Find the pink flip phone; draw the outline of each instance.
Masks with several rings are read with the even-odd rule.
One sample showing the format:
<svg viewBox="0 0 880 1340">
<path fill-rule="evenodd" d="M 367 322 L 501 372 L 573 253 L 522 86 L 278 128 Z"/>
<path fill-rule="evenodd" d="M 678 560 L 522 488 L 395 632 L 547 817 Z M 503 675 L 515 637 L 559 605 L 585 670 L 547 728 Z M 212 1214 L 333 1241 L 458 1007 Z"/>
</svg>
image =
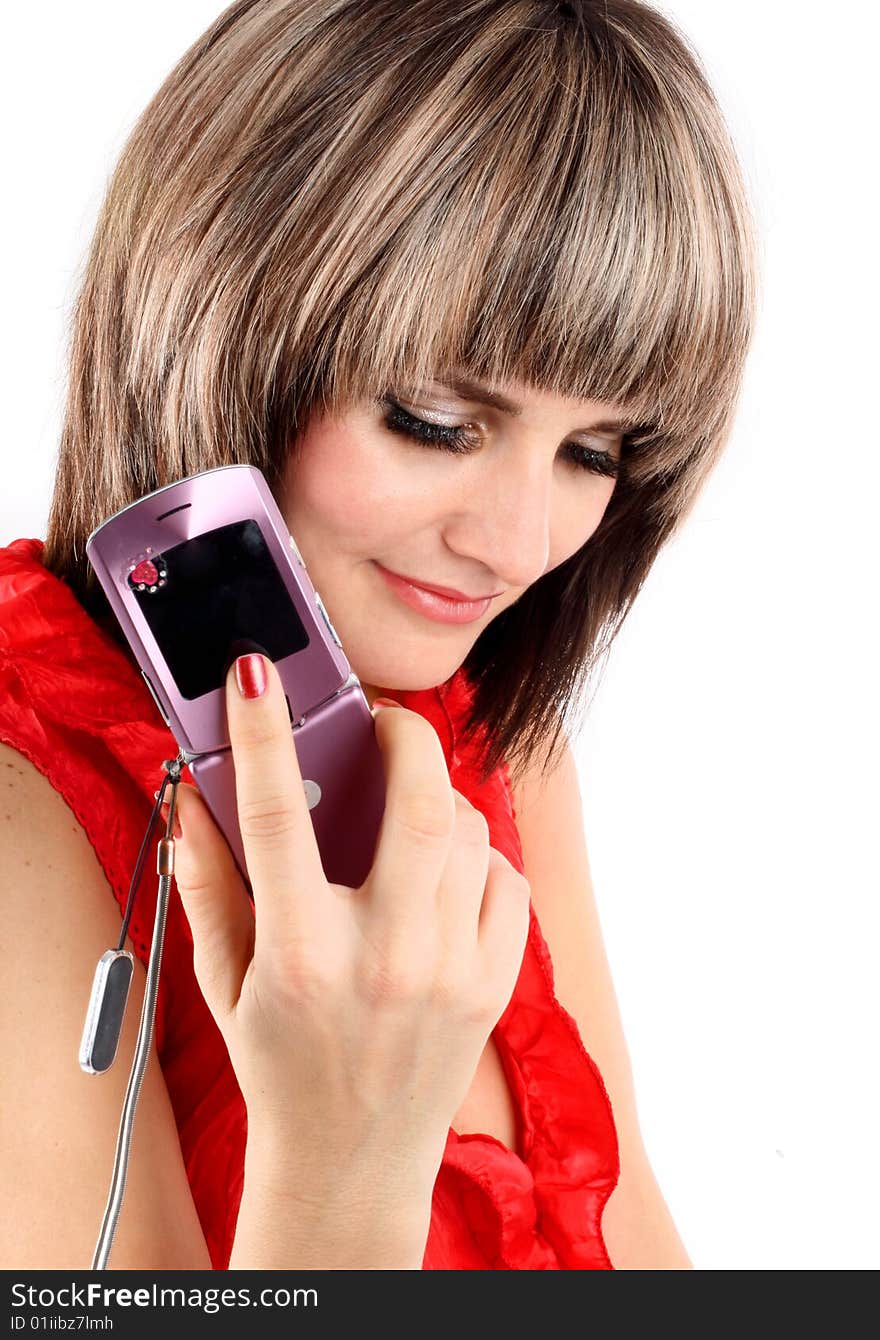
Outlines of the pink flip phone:
<svg viewBox="0 0 880 1340">
<path fill-rule="evenodd" d="M 108 518 L 89 535 L 85 550 L 162 716 L 175 737 L 202 796 L 226 838 L 245 881 L 250 885 L 238 820 L 234 769 L 225 709 L 225 676 L 236 656 L 256 650 L 273 660 L 285 689 L 297 758 L 327 880 L 357 888 L 370 871 L 385 803 L 385 776 L 369 705 L 261 471 L 249 465 L 231 465 L 200 472 L 146 495 Z"/>
</svg>

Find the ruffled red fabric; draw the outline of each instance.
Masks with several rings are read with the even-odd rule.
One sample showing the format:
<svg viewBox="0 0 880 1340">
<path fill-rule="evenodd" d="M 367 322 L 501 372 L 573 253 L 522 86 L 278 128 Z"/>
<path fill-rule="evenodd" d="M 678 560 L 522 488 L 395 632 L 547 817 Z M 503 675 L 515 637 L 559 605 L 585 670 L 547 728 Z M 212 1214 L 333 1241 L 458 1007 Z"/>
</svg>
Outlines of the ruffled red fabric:
<svg viewBox="0 0 880 1340">
<path fill-rule="evenodd" d="M 451 1127 L 437 1179 L 423 1267 L 427 1269 L 613 1269 L 601 1232 L 601 1212 L 619 1177 L 618 1146 L 610 1100 L 598 1069 L 584 1047 L 575 1022 L 555 997 L 551 959 L 532 907 L 526 948 L 515 990 L 493 1033 L 517 1112 L 517 1149 L 511 1150 L 489 1134 L 457 1134 Z M 129 883 L 166 759 L 177 756 L 177 743 L 159 715 L 132 659 L 92 620 L 67 586 L 42 566 L 43 541 L 23 537 L 0 549 L 0 739 L 28 757 L 66 800 L 94 848 L 119 907 L 124 910 Z M 177 1124 L 188 1179 L 215 1270 L 228 1267 L 242 1193 L 247 1114 L 223 1040 L 194 980 L 189 925 L 172 881 L 155 1027 L 156 1047 Z M 469 701 L 470 687 L 461 669 L 438 688 L 394 693 L 400 702 L 431 720 L 442 744 L 452 783 L 486 816 L 493 845 L 522 871 L 522 855 L 505 764 L 480 786 L 472 750 L 460 749 L 456 728 Z M 129 929 L 133 951 L 147 963 L 156 899 L 155 836 Z"/>
</svg>

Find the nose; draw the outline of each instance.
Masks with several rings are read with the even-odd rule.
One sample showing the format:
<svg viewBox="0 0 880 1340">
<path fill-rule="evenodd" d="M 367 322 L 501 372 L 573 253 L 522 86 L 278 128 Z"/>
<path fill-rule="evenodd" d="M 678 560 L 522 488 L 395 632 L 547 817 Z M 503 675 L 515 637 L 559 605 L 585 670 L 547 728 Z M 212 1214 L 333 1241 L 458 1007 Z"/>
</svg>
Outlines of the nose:
<svg viewBox="0 0 880 1340">
<path fill-rule="evenodd" d="M 478 480 L 473 480 L 462 506 L 445 528 L 445 541 L 455 552 L 475 560 L 495 576 L 488 579 L 509 587 L 527 587 L 545 572 L 550 555 L 552 467 L 533 452 L 523 451 L 516 461 L 512 451 L 502 465 L 495 464 Z"/>
</svg>

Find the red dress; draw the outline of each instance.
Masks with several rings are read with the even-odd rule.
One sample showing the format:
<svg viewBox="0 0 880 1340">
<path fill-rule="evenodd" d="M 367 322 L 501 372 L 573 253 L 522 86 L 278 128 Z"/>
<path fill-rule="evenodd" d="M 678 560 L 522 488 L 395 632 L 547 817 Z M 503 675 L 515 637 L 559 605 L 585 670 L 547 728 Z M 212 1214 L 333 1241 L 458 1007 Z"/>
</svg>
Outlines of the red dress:
<svg viewBox="0 0 880 1340">
<path fill-rule="evenodd" d="M 555 997 L 550 955 L 532 908 L 526 949 L 514 992 L 493 1033 L 517 1113 L 517 1152 L 487 1134 L 449 1134 L 435 1188 L 423 1269 L 612 1269 L 600 1228 L 602 1210 L 618 1179 L 618 1147 L 610 1101 L 598 1069 L 585 1050 L 575 1023 Z M 161 718 L 134 663 L 85 611 L 68 586 L 42 567 L 42 540 L 21 538 L 0 549 L 0 739 L 28 757 L 65 799 L 93 846 L 122 912 L 164 760 L 177 755 L 177 744 Z M 190 1187 L 215 1270 L 228 1268 L 243 1182 L 246 1112 L 225 1045 L 194 979 L 190 929 L 172 880 L 155 1025 L 155 1043 L 176 1121 Z M 456 729 L 470 689 L 461 669 L 439 688 L 395 693 L 400 702 L 431 720 L 443 745 L 452 784 L 486 815 L 493 845 L 522 871 L 522 856 L 505 764 L 480 787 L 470 753 L 457 751 Z M 156 901 L 155 847 L 147 858 L 130 928 L 131 948 L 144 963 L 148 957 Z M 115 1064 L 129 1068 L 131 1057 L 120 1055 Z"/>
</svg>

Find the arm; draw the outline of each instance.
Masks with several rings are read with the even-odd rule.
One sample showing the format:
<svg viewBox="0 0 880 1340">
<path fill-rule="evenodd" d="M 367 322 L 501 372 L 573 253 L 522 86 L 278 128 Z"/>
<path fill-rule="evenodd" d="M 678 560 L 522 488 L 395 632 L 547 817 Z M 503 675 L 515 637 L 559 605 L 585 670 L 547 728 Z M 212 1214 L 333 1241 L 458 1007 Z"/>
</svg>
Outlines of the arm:
<svg viewBox="0 0 880 1340">
<path fill-rule="evenodd" d="M 9 1269 L 89 1269 L 105 1209 L 123 1099 L 134 1049 L 146 979 L 145 967 L 137 958 L 116 1063 L 103 1075 L 86 1075 L 76 1060 L 95 967 L 102 952 L 118 942 L 121 918 L 102 868 L 86 836 L 61 795 L 26 757 L 0 742 L 0 907 L 3 919 L 0 956 L 3 990 L 0 994 L 0 1179 L 4 1188 L 4 1211 L 0 1233 L 0 1266 Z M 211 1269 L 211 1261 L 188 1184 L 172 1108 L 154 1048 L 150 1051 L 136 1116 L 126 1191 L 109 1269 Z"/>
<path fill-rule="evenodd" d="M 550 951 L 558 1000 L 577 1023 L 584 1045 L 602 1074 L 612 1105 L 619 1140 L 620 1178 L 603 1211 L 602 1231 L 612 1262 L 617 1269 L 686 1269 L 692 1267 L 650 1165 L 639 1128 L 632 1071 L 590 878 L 577 769 L 567 741 L 557 765 L 542 781 L 537 764 L 532 766 L 513 787 L 513 800 L 533 906 Z"/>
</svg>

